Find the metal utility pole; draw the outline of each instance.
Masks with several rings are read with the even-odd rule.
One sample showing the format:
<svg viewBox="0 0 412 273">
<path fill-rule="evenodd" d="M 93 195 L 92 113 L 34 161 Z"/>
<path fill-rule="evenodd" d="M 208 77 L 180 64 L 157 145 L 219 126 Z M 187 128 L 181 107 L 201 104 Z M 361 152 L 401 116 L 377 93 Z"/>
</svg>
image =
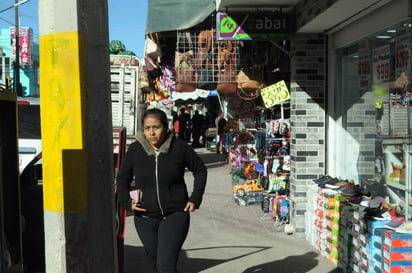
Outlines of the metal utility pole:
<svg viewBox="0 0 412 273">
<path fill-rule="evenodd" d="M 14 71 L 14 92 L 16 92 L 16 94 L 20 96 L 21 90 L 19 87 L 20 85 L 20 53 L 19 32 L 19 14 L 18 9 L 19 1 L 15 0 L 15 48 L 15 52 Z"/>
</svg>

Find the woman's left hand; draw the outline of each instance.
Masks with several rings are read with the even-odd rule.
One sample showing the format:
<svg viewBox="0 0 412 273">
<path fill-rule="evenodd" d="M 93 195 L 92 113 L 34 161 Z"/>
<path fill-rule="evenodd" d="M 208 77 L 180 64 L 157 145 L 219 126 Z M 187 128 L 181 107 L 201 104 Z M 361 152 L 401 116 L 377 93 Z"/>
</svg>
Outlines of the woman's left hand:
<svg viewBox="0 0 412 273">
<path fill-rule="evenodd" d="M 187 202 L 186 206 L 185 207 L 184 211 L 188 212 L 192 212 L 195 211 L 195 204 L 191 202 Z"/>
</svg>

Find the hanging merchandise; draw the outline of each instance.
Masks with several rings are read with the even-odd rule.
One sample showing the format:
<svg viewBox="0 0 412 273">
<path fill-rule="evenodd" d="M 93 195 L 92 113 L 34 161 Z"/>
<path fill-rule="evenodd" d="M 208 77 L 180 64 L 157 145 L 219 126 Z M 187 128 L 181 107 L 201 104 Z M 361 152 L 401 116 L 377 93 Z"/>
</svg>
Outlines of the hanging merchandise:
<svg viewBox="0 0 412 273">
<path fill-rule="evenodd" d="M 154 91 L 153 86 L 149 79 L 149 75 L 147 73 L 144 69 L 142 65 L 139 66 L 138 77 L 138 85 L 140 89 L 143 93 L 149 93 L 152 91 Z"/>
<path fill-rule="evenodd" d="M 238 88 L 246 91 L 247 90 L 257 90 L 263 87 L 263 86 L 262 82 L 259 81 L 254 79 L 249 75 L 243 70 L 241 70 L 237 75 L 237 80 Z"/>
<path fill-rule="evenodd" d="M 253 79 L 248 75 L 246 74 L 244 70 L 242 70 L 238 72 L 237 77 L 237 93 L 240 98 L 244 100 L 253 100 L 260 96 L 260 91 L 259 91 L 263 86 L 262 82 Z"/>
<path fill-rule="evenodd" d="M 214 28 L 210 30 L 204 30 L 199 33 L 197 41 L 196 61 L 196 65 L 198 73 L 198 82 L 197 87 L 201 89 L 208 90 L 212 90 L 216 89 L 215 70 L 214 68 L 215 64 L 214 58 L 215 56 L 214 52 L 215 50 L 215 44 L 216 32 Z"/>
<path fill-rule="evenodd" d="M 225 95 L 236 95 L 237 83 L 236 79 L 237 71 L 237 43 L 232 43 L 232 41 L 223 41 L 218 43 L 217 69 L 218 68 L 217 80 L 218 80 L 217 86 L 217 90 L 220 94 Z"/>
<path fill-rule="evenodd" d="M 152 71 L 158 68 L 160 63 L 161 52 L 159 40 L 159 34 L 157 33 L 149 33 L 146 38 L 145 42 L 144 53 L 145 69 L 148 71 Z"/>
<path fill-rule="evenodd" d="M 197 74 L 195 68 L 195 64 L 193 47 L 192 34 L 191 32 L 177 32 L 177 42 L 175 54 L 175 71 L 176 85 L 175 87 L 177 92 L 191 92 L 196 90 L 197 80 Z"/>
<path fill-rule="evenodd" d="M 167 65 L 162 65 L 161 68 L 162 74 L 160 77 L 160 81 L 168 93 L 170 93 L 174 91 L 175 89 L 175 71 L 173 66 Z"/>
</svg>

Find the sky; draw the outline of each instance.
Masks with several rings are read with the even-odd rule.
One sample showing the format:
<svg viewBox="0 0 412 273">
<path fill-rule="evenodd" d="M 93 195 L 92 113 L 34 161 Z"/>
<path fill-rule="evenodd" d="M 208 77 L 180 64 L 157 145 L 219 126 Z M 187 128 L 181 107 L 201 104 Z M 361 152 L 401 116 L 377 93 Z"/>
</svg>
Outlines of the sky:
<svg viewBox="0 0 412 273">
<path fill-rule="evenodd" d="M 139 57 L 143 57 L 144 46 L 145 38 L 144 34 L 146 25 L 147 11 L 147 2 L 150 0 L 108 0 L 109 34 L 109 42 L 112 40 L 119 40 L 125 45 L 126 49 L 132 51 Z M 19 6 L 19 16 L 20 20 L 19 25 L 22 27 L 29 27 L 33 28 L 34 41 L 38 42 L 39 38 L 38 19 L 38 4 L 40 0 L 28 0 L 30 1 Z M 14 25 L 15 17 L 14 8 L 13 8 L 0 13 L 0 28 L 8 28 Z M 0 11 L 14 5 L 15 0 L 0 0 Z"/>
</svg>

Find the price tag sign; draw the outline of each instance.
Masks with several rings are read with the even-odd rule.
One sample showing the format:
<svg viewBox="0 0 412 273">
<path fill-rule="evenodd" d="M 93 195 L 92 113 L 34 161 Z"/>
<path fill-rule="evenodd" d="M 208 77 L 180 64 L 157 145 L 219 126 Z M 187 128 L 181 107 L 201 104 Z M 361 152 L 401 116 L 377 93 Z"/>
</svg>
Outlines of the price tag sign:
<svg viewBox="0 0 412 273">
<path fill-rule="evenodd" d="M 284 80 L 278 82 L 264 88 L 260 90 L 260 93 L 266 108 L 269 108 L 282 102 L 290 99 L 290 94 L 285 82 Z"/>
<path fill-rule="evenodd" d="M 390 78 L 390 69 L 391 71 L 390 62 L 390 45 L 386 45 L 381 47 L 374 49 L 373 58 L 374 63 L 373 64 L 373 80 L 375 84 L 384 83 L 384 82 L 388 82 Z"/>
</svg>

